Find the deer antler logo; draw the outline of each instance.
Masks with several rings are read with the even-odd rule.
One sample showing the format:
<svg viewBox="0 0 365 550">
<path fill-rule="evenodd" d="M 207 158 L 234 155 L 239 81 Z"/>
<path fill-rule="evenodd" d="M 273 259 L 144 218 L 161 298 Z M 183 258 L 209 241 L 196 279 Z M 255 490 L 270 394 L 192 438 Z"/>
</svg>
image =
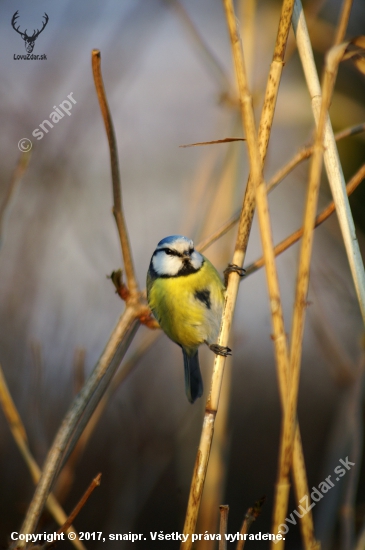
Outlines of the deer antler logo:
<svg viewBox="0 0 365 550">
<path fill-rule="evenodd" d="M 28 53 L 32 53 L 35 45 L 35 41 L 41 32 L 43 31 L 47 24 L 49 19 L 48 15 L 45 13 L 43 17 L 44 19 L 42 27 L 40 30 L 34 30 L 33 35 L 28 37 L 27 33 L 27 29 L 23 32 L 19 31 L 20 25 L 17 28 L 15 25 L 19 16 L 17 10 L 12 18 L 11 23 L 14 30 L 20 34 L 25 43 L 25 48 Z"/>
</svg>

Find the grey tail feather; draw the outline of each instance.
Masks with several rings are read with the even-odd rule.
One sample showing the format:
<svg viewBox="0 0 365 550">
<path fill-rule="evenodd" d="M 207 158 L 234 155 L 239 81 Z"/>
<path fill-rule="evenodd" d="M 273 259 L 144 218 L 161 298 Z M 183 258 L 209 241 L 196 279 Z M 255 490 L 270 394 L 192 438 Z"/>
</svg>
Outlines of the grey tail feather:
<svg viewBox="0 0 365 550">
<path fill-rule="evenodd" d="M 202 396 L 203 392 L 203 383 L 199 366 L 198 349 L 194 355 L 188 355 L 186 351 L 183 349 L 184 364 L 185 378 L 185 389 L 187 397 L 190 403 L 194 403 L 197 398 Z"/>
</svg>

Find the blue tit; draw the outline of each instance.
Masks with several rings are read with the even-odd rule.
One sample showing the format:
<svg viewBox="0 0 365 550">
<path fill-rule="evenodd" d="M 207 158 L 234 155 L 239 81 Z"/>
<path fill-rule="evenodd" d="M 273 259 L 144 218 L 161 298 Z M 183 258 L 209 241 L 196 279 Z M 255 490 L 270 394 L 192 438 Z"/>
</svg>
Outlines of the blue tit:
<svg viewBox="0 0 365 550">
<path fill-rule="evenodd" d="M 205 342 L 216 354 L 227 356 L 231 350 L 216 343 L 219 332 L 225 297 L 225 287 L 217 271 L 208 259 L 195 250 L 192 240 L 180 235 L 173 235 L 165 238 L 159 242 L 152 256 L 147 276 L 147 296 L 149 305 L 154 315 L 167 336 L 182 348 L 184 361 L 185 383 L 185 389 L 188 400 L 192 403 L 203 394 L 203 384 L 199 366 L 198 353 L 198 347 Z"/>
</svg>

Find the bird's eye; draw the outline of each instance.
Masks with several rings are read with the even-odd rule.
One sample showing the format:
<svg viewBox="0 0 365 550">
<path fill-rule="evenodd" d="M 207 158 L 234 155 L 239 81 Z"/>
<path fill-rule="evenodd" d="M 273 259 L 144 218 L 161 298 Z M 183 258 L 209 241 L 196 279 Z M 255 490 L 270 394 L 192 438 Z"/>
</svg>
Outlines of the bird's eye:
<svg viewBox="0 0 365 550">
<path fill-rule="evenodd" d="M 173 255 L 173 251 L 170 249 L 165 249 L 165 253 L 169 255 Z"/>
<path fill-rule="evenodd" d="M 190 256 L 194 251 L 194 248 L 190 248 L 189 251 Z"/>
</svg>

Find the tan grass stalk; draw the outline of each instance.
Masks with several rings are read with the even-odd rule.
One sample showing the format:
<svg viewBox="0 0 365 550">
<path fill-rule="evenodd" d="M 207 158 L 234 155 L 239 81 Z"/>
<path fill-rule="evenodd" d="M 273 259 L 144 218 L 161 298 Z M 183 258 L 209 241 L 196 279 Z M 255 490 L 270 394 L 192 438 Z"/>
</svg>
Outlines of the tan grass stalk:
<svg viewBox="0 0 365 550">
<path fill-rule="evenodd" d="M 225 372 L 220 392 L 219 403 L 219 412 L 215 421 L 214 438 L 210 451 L 209 460 L 200 509 L 198 526 L 199 532 L 217 533 L 217 511 L 222 500 L 226 477 L 228 440 L 227 435 L 227 426 L 230 402 L 230 384 L 232 372 L 230 359 L 225 365 Z M 209 211 L 205 217 L 202 229 L 205 233 L 212 228 L 218 211 L 223 220 L 233 210 L 234 192 L 237 180 L 238 161 L 240 157 L 240 148 L 236 146 L 227 151 L 218 181 L 212 194 Z M 226 247 L 222 241 L 220 249 L 212 249 L 209 259 L 215 264 L 224 262 L 228 264 L 230 243 Z M 199 544 L 200 550 L 212 550 L 216 548 L 216 542 L 212 540 L 202 540 Z"/>
<path fill-rule="evenodd" d="M 12 434 L 18 448 L 29 470 L 34 483 L 37 484 L 41 475 L 41 471 L 30 451 L 27 438 L 26 431 L 8 388 L 1 365 L 0 366 L 0 403 Z M 47 497 L 46 505 L 47 509 L 51 515 L 59 525 L 63 525 L 67 521 L 67 516 L 55 497 L 51 492 Z M 83 543 L 78 538 L 70 542 L 79 550 L 85 550 Z M 67 532 L 72 531 L 77 532 L 71 524 Z"/>
<path fill-rule="evenodd" d="M 324 75 L 322 92 L 323 96 L 321 102 L 313 153 L 310 166 L 309 181 L 305 210 L 297 278 L 295 299 L 291 335 L 290 358 L 290 380 L 288 404 L 285 410 L 280 447 L 278 485 L 274 510 L 272 532 L 276 533 L 280 531 L 280 526 L 284 523 L 287 510 L 288 498 L 280 489 L 279 485 L 289 479 L 289 473 L 292 459 L 296 426 L 296 413 L 299 384 L 300 369 L 304 328 L 305 312 L 307 304 L 307 298 L 312 247 L 322 165 L 323 145 L 326 118 L 337 71 L 330 71 L 327 64 Z M 280 541 L 278 548 L 284 548 L 284 542 Z M 270 547 L 275 549 L 275 542 Z"/>
<path fill-rule="evenodd" d="M 335 205 L 351 271 L 358 300 L 363 319 L 365 323 L 365 273 L 350 207 L 346 193 L 344 177 L 330 121 L 327 117 L 325 122 L 324 155 L 325 166 Z M 312 102 L 312 108 L 315 120 L 318 125 L 321 96 L 321 91 L 304 14 L 300 0 L 295 0 L 295 5 L 293 13 L 293 25 L 296 36 L 299 53 Z"/>
<path fill-rule="evenodd" d="M 280 526 L 284 524 L 289 496 L 280 489 L 289 479 L 289 472 L 293 454 L 296 420 L 296 412 L 299 384 L 300 367 L 306 303 L 309 281 L 309 276 L 315 217 L 316 213 L 321 173 L 323 140 L 327 111 L 332 93 L 335 76 L 327 71 L 324 76 L 323 93 L 313 154 L 311 161 L 308 191 L 304 218 L 303 231 L 297 279 L 296 292 L 291 337 L 290 360 L 290 382 L 288 404 L 285 410 L 280 445 L 279 469 L 272 528 L 273 533 L 280 532 Z M 279 548 L 283 548 L 285 543 L 279 542 Z"/>
<path fill-rule="evenodd" d="M 263 125 L 261 147 L 261 154 L 256 137 L 256 133 L 251 98 L 248 90 L 243 57 L 239 39 L 237 32 L 232 2 L 228 0 L 224 0 L 224 3 L 234 57 L 237 80 L 238 80 L 243 117 L 246 133 L 250 159 L 251 175 L 256 188 L 256 198 L 262 244 L 264 254 L 274 336 L 275 348 L 275 354 L 282 399 L 282 403 L 286 402 L 289 374 L 289 367 L 288 354 L 279 287 L 274 255 L 267 198 L 267 188 L 262 176 L 261 161 L 264 157 L 269 137 L 269 130 L 273 115 L 273 109 L 267 108 L 267 118 L 262 117 Z M 280 518 L 287 505 L 290 486 L 289 479 L 289 470 L 287 472 L 280 468 L 278 482 L 276 488 L 277 501 L 276 515 Z M 284 406 L 283 432 L 287 433 L 291 418 L 288 406 Z M 265 101 L 275 105 L 276 95 L 271 96 L 267 93 Z M 284 54 L 286 39 L 279 42 L 278 50 Z M 291 15 L 291 8 L 285 12 L 289 19 L 285 19 L 287 26 Z M 275 62 L 274 67 L 281 72 L 280 62 Z M 292 1 L 289 6 L 284 2 L 286 8 L 294 6 Z M 289 469 L 292 463 L 290 454 Z M 298 443 L 296 450 L 301 451 Z M 280 32 L 277 37 L 281 37 Z M 282 439 L 286 443 L 287 439 Z"/>
<path fill-rule="evenodd" d="M 207 531 L 209 533 L 216 533 L 218 524 L 217 511 L 224 495 L 224 489 L 227 476 L 227 456 L 229 445 L 229 429 L 227 429 L 230 403 L 230 392 L 232 372 L 232 361 L 229 357 L 225 367 L 225 373 L 222 382 L 219 405 L 219 411 L 215 422 L 214 435 L 209 460 L 209 464 L 205 481 L 198 521 L 197 531 L 200 533 Z M 199 550 L 216 550 L 216 541 L 212 540 L 201 540 L 199 543 Z"/>
<path fill-rule="evenodd" d="M 273 249 L 272 242 L 270 246 L 271 233 L 269 223 L 264 227 L 267 216 L 266 189 L 262 177 L 262 162 L 266 154 L 282 67 L 286 41 L 289 31 L 293 1 L 284 0 L 272 67 L 268 82 L 260 128 L 260 145 L 257 141 L 251 97 L 248 90 L 240 41 L 237 31 L 236 22 L 232 2 L 228 0 L 223 0 L 230 34 L 243 119 L 249 151 L 251 173 L 247 187 L 241 214 L 235 250 L 232 263 L 242 268 L 249 236 L 255 204 L 255 194 L 257 188 L 257 197 L 261 204 L 263 244 L 265 250 Z M 224 358 L 218 356 L 215 360 L 209 397 L 207 402 L 200 442 L 193 475 L 184 527 L 184 534 L 192 534 L 195 529 L 208 462 L 224 366 Z M 276 348 L 281 366 L 282 377 L 287 378 L 288 358 L 286 350 L 285 330 L 283 324 L 277 284 L 273 252 L 268 260 L 268 278 L 276 287 L 271 295 L 271 303 L 275 327 L 278 331 L 276 336 Z M 239 284 L 239 276 L 235 273 L 231 273 L 228 282 L 225 306 L 218 344 L 227 345 Z M 181 550 L 189 550 L 192 543 L 190 535 L 186 542 L 181 544 Z M 282 378 L 281 383 L 283 389 L 286 382 Z"/>
</svg>

